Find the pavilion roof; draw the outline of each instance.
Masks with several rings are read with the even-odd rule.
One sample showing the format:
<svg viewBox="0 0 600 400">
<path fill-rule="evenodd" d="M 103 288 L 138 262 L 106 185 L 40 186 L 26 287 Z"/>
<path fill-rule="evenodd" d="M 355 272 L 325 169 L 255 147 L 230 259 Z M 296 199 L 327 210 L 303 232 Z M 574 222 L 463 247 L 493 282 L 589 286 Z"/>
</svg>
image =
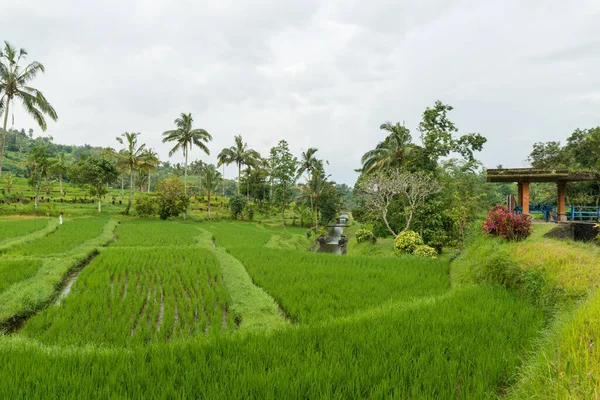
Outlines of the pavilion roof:
<svg viewBox="0 0 600 400">
<path fill-rule="evenodd" d="M 600 180 L 600 174 L 595 172 L 583 172 L 571 171 L 564 169 L 547 169 L 525 168 L 516 168 L 506 169 L 488 169 L 486 178 L 487 182 L 564 182 L 591 181 Z"/>
</svg>

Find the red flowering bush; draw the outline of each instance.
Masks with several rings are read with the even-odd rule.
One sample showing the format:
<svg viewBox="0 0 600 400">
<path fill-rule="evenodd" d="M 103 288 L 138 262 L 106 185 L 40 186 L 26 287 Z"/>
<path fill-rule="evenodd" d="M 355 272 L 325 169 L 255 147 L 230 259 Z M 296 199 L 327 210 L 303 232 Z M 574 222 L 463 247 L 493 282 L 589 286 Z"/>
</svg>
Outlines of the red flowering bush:
<svg viewBox="0 0 600 400">
<path fill-rule="evenodd" d="M 528 216 L 520 214 L 515 214 L 502 205 L 498 205 L 489 212 L 487 218 L 484 222 L 483 227 L 488 234 L 499 236 L 512 241 L 519 241 L 528 237 L 531 232 L 531 220 Z"/>
</svg>

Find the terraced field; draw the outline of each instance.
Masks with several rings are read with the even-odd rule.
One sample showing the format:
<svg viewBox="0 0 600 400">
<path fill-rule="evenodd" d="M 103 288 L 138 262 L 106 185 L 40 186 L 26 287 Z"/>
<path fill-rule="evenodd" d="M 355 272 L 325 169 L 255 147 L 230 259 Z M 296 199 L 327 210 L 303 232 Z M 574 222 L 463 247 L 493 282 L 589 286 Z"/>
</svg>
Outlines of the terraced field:
<svg viewBox="0 0 600 400">
<path fill-rule="evenodd" d="M 503 393 L 513 384 L 524 359 L 545 323 L 543 312 L 499 286 L 489 284 L 450 289 L 448 261 L 390 257 L 344 257 L 307 253 L 302 247 L 301 231 L 286 231 L 254 225 L 227 223 L 208 224 L 123 220 L 106 247 L 96 245 L 97 256 L 83 268 L 66 297 L 42 308 L 11 335 L 0 338 L 0 392 L 13 399 L 27 395 L 67 398 L 107 397 L 214 398 L 489 398 Z M 32 242 L 4 254 L 9 270 L 23 269 L 23 277 L 29 273 L 19 261 L 36 257 Z M 112 227 L 105 219 L 103 227 L 89 222 L 87 238 Z M 65 254 L 85 246 L 74 240 L 60 249 Z M 50 246 L 40 239 L 38 247 Z M 288 249 L 274 248 L 274 243 Z"/>
</svg>

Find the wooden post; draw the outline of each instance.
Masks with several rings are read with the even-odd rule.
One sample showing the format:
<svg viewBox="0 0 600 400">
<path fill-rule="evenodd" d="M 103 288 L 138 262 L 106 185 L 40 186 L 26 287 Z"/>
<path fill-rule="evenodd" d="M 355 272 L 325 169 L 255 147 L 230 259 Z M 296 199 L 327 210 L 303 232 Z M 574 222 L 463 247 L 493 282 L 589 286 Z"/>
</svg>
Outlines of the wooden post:
<svg viewBox="0 0 600 400">
<path fill-rule="evenodd" d="M 519 182 L 517 186 L 518 186 L 518 195 L 517 199 L 518 205 L 522 207 L 523 203 L 523 183 Z M 511 211 L 513 211 L 512 209 Z"/>
<path fill-rule="evenodd" d="M 522 214 L 525 215 L 529 216 L 530 212 L 529 211 L 529 207 L 530 191 L 529 182 L 525 182 L 521 184 L 522 186 L 522 204 L 521 202 L 522 210 Z"/>
<path fill-rule="evenodd" d="M 565 195 L 566 183 L 564 182 L 557 182 L 557 188 L 558 196 L 557 205 L 558 203 L 557 212 L 557 221 L 561 222 L 565 222 L 568 220 L 567 219 L 565 211 Z"/>
</svg>

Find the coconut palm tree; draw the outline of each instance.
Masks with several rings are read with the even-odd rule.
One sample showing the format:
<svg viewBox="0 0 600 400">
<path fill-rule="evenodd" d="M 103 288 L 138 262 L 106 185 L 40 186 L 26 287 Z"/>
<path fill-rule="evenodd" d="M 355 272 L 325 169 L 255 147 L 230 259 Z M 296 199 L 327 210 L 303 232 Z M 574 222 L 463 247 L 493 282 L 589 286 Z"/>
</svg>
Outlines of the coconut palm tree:
<svg viewBox="0 0 600 400">
<path fill-rule="evenodd" d="M 45 131 L 47 127 L 44 115 L 49 117 L 53 120 L 57 120 L 57 115 L 54 109 L 40 91 L 34 88 L 29 86 L 29 82 L 33 80 L 38 73 L 46 71 L 41 63 L 34 61 L 24 68 L 19 64 L 28 55 L 25 49 L 18 50 L 7 42 L 5 41 L 5 46 L 0 52 L 0 113 L 4 110 L 4 116 L 2 136 L 2 141 L 0 144 L 0 177 L 2 172 L 2 166 L 6 136 L 9 111 L 12 102 L 19 99 L 27 113 L 34 119 L 41 129 Z"/>
<path fill-rule="evenodd" d="M 187 172 L 189 151 L 191 150 L 193 145 L 195 145 L 205 152 L 208 156 L 211 153 L 205 144 L 212 140 L 212 136 L 204 129 L 192 129 L 193 121 L 191 113 L 186 114 L 182 113 L 174 122 L 177 128 L 176 129 L 163 132 L 163 143 L 170 142 L 176 142 L 176 145 L 169 151 L 169 157 L 182 148 L 185 159 L 184 174 L 184 185 L 186 196 L 187 194 Z"/>
<path fill-rule="evenodd" d="M 146 144 L 138 145 L 138 137 L 141 133 L 130 133 L 126 132 L 115 139 L 121 144 L 125 146 L 117 155 L 119 159 L 119 164 L 127 166 L 128 171 L 130 175 L 130 191 L 128 203 L 124 212 L 125 215 L 128 215 L 132 203 L 134 183 L 134 171 L 143 165 L 143 157 L 145 152 Z"/>
<path fill-rule="evenodd" d="M 401 168 L 412 151 L 414 145 L 410 143 L 412 139 L 409 129 L 397 123 L 393 126 L 391 122 L 386 122 L 380 126 L 380 129 L 390 132 L 388 136 L 373 149 L 364 154 L 362 158 L 362 173 L 370 173 L 379 170 L 384 170 Z"/>
<path fill-rule="evenodd" d="M 235 141 L 235 145 L 228 148 L 224 148 L 218 155 L 219 165 L 235 163 L 238 168 L 237 193 L 239 196 L 240 192 L 241 167 L 242 165 L 251 166 L 255 165 L 260 158 L 260 154 L 256 150 L 248 149 L 247 143 L 243 142 L 241 135 L 237 135 L 234 137 Z"/>
<path fill-rule="evenodd" d="M 207 196 L 207 200 L 208 218 L 210 218 L 211 202 L 211 196 L 218 190 L 218 186 L 221 180 L 221 174 L 213 164 L 209 164 L 204 166 L 202 170 L 202 176 L 201 189 Z"/>
<path fill-rule="evenodd" d="M 148 173 L 147 183 L 148 187 L 147 188 L 147 192 L 150 193 L 151 180 L 151 171 L 156 169 L 160 163 L 158 155 L 153 149 L 146 149 L 143 153 L 141 157 L 142 165 L 141 164 L 142 169 Z"/>
</svg>

